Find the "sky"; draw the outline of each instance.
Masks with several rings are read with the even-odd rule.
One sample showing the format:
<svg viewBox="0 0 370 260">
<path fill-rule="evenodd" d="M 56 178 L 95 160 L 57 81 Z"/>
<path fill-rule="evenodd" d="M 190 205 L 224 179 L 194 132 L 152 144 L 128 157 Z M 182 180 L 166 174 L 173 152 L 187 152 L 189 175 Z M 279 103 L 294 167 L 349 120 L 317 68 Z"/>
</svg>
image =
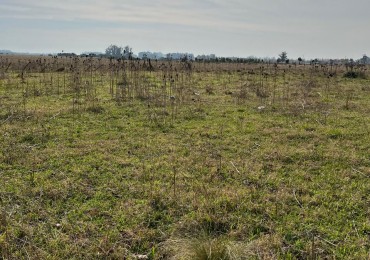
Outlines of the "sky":
<svg viewBox="0 0 370 260">
<path fill-rule="evenodd" d="M 276 57 L 283 51 L 288 52 L 288 58 L 361 58 L 363 54 L 370 55 L 370 0 L 195 0 L 42 0 L 0 0 L 0 48 L 19 52 L 54 53 L 63 51 L 79 53 L 87 51 L 103 51 L 111 44 L 122 46 L 131 45 L 135 54 L 141 51 L 182 52 L 198 54 L 214 54 L 218 56 L 259 57 Z"/>
</svg>

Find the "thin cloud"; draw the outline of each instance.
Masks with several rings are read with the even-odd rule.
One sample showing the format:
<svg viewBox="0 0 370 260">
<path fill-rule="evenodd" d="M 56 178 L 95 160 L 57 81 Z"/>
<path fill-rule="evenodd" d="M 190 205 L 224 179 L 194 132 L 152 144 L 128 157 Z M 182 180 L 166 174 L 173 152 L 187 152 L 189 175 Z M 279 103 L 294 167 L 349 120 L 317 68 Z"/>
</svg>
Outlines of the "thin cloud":
<svg viewBox="0 0 370 260">
<path fill-rule="evenodd" d="M 48 20 L 71 21 L 86 20 L 115 23 L 151 23 L 177 25 L 184 26 L 201 27 L 209 29 L 240 30 L 248 30 L 269 32 L 281 31 L 276 27 L 259 23 L 247 22 L 222 11 L 224 6 L 221 2 L 205 1 L 182 1 L 176 2 L 167 0 L 155 1 L 151 2 L 145 1 L 139 1 L 132 3 L 123 3 L 119 1 L 110 0 L 105 2 L 91 1 L 87 4 L 84 0 L 77 3 L 68 0 L 64 1 L 33 2 L 16 0 L 0 6 L 1 17 L 24 19 L 39 19 Z"/>
</svg>

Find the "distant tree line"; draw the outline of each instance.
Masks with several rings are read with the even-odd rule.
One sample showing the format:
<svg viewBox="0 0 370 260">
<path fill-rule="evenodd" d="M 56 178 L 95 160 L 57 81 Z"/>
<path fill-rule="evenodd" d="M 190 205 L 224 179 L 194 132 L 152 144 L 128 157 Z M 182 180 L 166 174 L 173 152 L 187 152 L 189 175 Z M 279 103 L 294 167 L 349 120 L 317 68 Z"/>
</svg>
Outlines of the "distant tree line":
<svg viewBox="0 0 370 260">
<path fill-rule="evenodd" d="M 86 57 L 106 57 L 118 59 L 130 59 L 145 60 L 149 59 L 154 60 L 173 60 L 192 61 L 209 63 L 207 62 L 226 63 L 263 63 L 302 64 L 370 64 L 370 59 L 365 53 L 362 58 L 357 60 L 349 59 L 313 59 L 306 61 L 300 57 L 295 60 L 290 60 L 286 51 L 284 51 L 279 54 L 277 59 L 273 58 L 260 58 L 251 56 L 246 58 L 234 57 L 217 57 L 215 54 L 194 56 L 192 53 L 172 53 L 164 54 L 160 52 L 139 52 L 137 56 L 133 52 L 130 46 L 121 47 L 113 44 L 106 48 L 105 53 L 91 52 L 86 52 L 80 55 Z M 78 56 L 74 53 L 58 53 L 58 56 Z"/>
<path fill-rule="evenodd" d="M 116 58 L 124 58 L 131 59 L 133 58 L 133 54 L 132 49 L 130 46 L 120 47 L 116 45 L 111 45 L 107 47 L 105 51 L 106 56 Z"/>
</svg>

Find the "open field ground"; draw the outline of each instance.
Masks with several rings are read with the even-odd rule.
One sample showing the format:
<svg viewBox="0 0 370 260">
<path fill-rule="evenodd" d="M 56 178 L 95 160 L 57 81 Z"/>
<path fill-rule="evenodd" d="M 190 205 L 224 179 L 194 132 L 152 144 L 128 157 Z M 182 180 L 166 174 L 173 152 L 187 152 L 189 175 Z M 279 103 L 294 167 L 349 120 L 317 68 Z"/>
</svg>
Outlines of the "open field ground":
<svg viewBox="0 0 370 260">
<path fill-rule="evenodd" d="M 71 58 L 0 56 L 0 255 L 4 259 L 143 259 L 310 259 L 322 258 L 337 259 L 365 259 L 370 257 L 370 88 L 369 71 L 364 67 L 348 67 L 336 65 L 293 65 L 143 61 L 122 61 L 92 58 Z"/>
</svg>

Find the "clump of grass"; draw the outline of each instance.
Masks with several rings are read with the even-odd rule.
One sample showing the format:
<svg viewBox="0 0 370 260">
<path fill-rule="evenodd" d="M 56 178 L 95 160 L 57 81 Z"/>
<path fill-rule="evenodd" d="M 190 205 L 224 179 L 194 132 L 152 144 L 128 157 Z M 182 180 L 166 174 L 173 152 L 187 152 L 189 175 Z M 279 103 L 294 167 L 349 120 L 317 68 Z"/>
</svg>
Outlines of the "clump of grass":
<svg viewBox="0 0 370 260">
<path fill-rule="evenodd" d="M 97 114 L 100 114 L 104 112 L 105 111 L 104 107 L 103 107 L 99 105 L 94 105 L 96 106 L 91 106 L 87 108 L 87 111 L 90 112 Z"/>
<path fill-rule="evenodd" d="M 367 78 L 365 73 L 362 71 L 349 71 L 345 73 L 344 76 L 346 78 L 350 78 L 354 79 L 356 78 L 365 79 Z"/>
<path fill-rule="evenodd" d="M 165 246 L 167 250 L 167 253 L 165 253 L 164 258 L 172 259 L 193 260 L 224 260 L 243 259 L 247 259 L 243 255 L 240 245 L 234 244 L 225 240 L 217 239 L 209 239 L 205 240 L 199 239 L 180 239 L 178 240 L 171 240 L 166 242 Z"/>
<path fill-rule="evenodd" d="M 0 211 L 0 255 L 1 259 L 9 259 L 8 240 L 7 228 L 7 224 L 6 213 L 1 208 Z"/>
<path fill-rule="evenodd" d="M 226 242 L 218 240 L 210 240 L 212 241 L 200 242 L 196 242 L 191 245 L 192 251 L 194 251 L 190 254 L 192 255 L 192 259 L 203 260 L 219 259 L 226 260 L 236 259 L 240 259 L 240 257 L 236 249 L 237 248 L 233 248 L 232 245 Z"/>
<path fill-rule="evenodd" d="M 247 243 L 243 242 L 232 241 L 224 238 L 217 238 L 205 237 L 189 239 L 175 239 L 164 242 L 162 246 L 162 257 L 166 259 L 197 260 L 232 260 L 255 259 L 277 259 L 278 255 L 274 253 L 275 250 L 281 242 L 279 238 L 272 236 L 263 236 Z"/>
<path fill-rule="evenodd" d="M 205 91 L 206 89 L 206 93 L 209 95 L 211 95 L 215 94 L 214 89 L 211 85 L 207 85 L 209 86 L 206 86 Z"/>
<path fill-rule="evenodd" d="M 0 72 L 0 80 L 5 80 L 7 78 L 5 72 Z"/>
</svg>

